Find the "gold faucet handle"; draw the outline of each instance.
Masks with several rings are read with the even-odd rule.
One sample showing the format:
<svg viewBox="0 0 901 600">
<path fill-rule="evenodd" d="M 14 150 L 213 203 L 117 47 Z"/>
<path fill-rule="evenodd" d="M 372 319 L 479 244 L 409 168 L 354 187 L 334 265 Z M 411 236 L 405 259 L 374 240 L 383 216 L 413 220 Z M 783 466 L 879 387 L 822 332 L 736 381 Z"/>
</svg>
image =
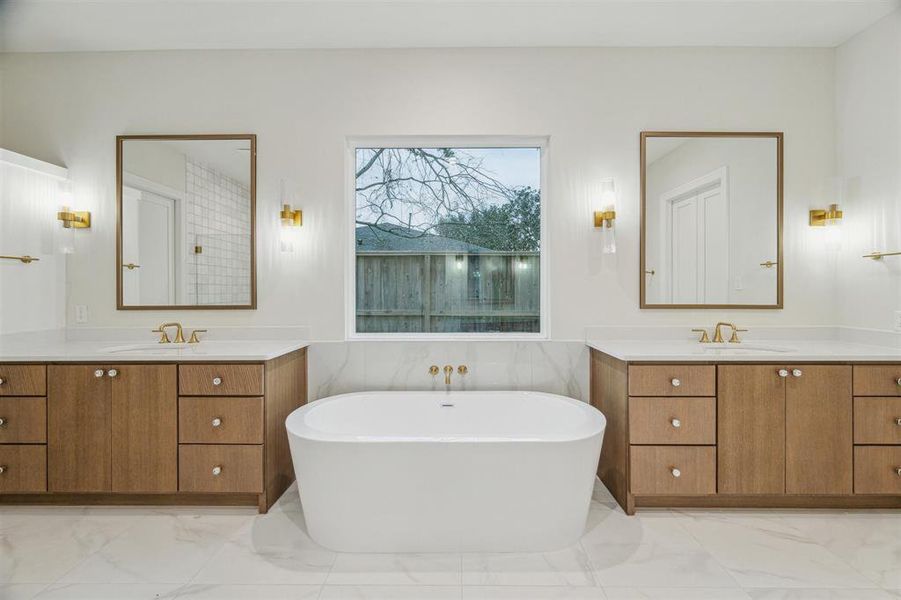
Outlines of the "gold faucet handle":
<svg viewBox="0 0 901 600">
<path fill-rule="evenodd" d="M 738 335 L 739 332 L 747 332 L 747 329 L 733 328 L 731 336 L 729 342 L 732 343 L 742 343 Z"/>
<path fill-rule="evenodd" d="M 172 343 L 168 336 L 166 331 L 162 328 L 158 328 L 151 331 L 154 333 L 160 333 L 160 338 L 158 343 L 163 344 L 168 343 Z"/>
<path fill-rule="evenodd" d="M 189 344 L 193 344 L 200 343 L 200 340 L 197 335 L 199 333 L 205 333 L 208 331 L 205 329 L 196 329 L 192 331 L 192 332 L 188 341 Z"/>
<path fill-rule="evenodd" d="M 706 329 L 697 328 L 690 331 L 696 332 L 701 334 L 698 341 L 700 343 L 710 343 L 710 339 L 708 333 Z"/>
<path fill-rule="evenodd" d="M 468 367 L 465 365 L 462 365 L 458 366 L 457 371 L 460 375 L 466 375 L 468 372 Z"/>
<path fill-rule="evenodd" d="M 436 365 L 431 365 L 428 371 L 430 375 L 434 377 L 438 375 L 440 370 L 438 366 Z"/>
</svg>

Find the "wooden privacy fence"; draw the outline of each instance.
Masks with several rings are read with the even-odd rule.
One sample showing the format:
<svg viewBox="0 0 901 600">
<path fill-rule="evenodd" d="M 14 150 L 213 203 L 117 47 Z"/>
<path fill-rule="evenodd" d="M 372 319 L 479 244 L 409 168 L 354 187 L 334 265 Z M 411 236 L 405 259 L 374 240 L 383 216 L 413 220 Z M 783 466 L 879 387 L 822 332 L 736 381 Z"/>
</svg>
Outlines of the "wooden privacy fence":
<svg viewBox="0 0 901 600">
<path fill-rule="evenodd" d="M 540 259 L 537 252 L 490 252 L 474 253 L 432 252 L 358 252 L 356 258 L 356 327 L 358 332 L 538 332 L 540 301 Z"/>
</svg>

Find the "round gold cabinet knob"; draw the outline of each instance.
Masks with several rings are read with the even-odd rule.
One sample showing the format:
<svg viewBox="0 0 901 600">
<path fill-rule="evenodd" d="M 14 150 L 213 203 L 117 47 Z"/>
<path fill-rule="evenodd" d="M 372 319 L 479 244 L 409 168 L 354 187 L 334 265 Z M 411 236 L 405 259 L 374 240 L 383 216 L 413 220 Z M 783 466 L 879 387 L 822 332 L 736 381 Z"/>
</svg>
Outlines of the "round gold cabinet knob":
<svg viewBox="0 0 901 600">
<path fill-rule="evenodd" d="M 673 418 L 672 420 L 671 418 L 671 423 L 672 427 L 676 428 L 680 428 L 681 426 L 681 420 L 677 418 Z"/>
<path fill-rule="evenodd" d="M 0 385 L 4 385 L 2 384 L 6 383 L 6 381 L 4 378 L 0 377 Z"/>
<path fill-rule="evenodd" d="M 2 417 L 0 417 L 0 427 L 2 427 L 6 426 L 8 422 L 6 418 Z"/>
<path fill-rule="evenodd" d="M 681 380 L 677 378 L 673 378 L 671 381 L 671 383 L 673 387 L 677 387 L 681 386 Z"/>
<path fill-rule="evenodd" d="M 104 374 L 104 372 L 102 369 L 98 369 L 94 371 L 94 374 L 95 378 L 102 378 Z"/>
<path fill-rule="evenodd" d="M 779 369 L 777 372 L 778 376 L 783 378 L 787 377 L 789 373 L 788 370 L 784 369 Z"/>
<path fill-rule="evenodd" d="M 792 371 L 792 375 L 797 378 L 797 377 L 801 377 L 803 374 L 802 370 L 798 369 L 793 369 Z"/>
<path fill-rule="evenodd" d="M 215 386 L 217 386 L 221 385 L 222 381 L 222 378 L 220 377 L 214 377 L 212 380 L 212 384 Z"/>
<path fill-rule="evenodd" d="M 222 470 L 221 466 L 217 466 L 219 465 L 213 467 L 212 471 L 212 475 L 214 476 L 218 476 L 221 474 Z"/>
<path fill-rule="evenodd" d="M 217 428 L 221 426 L 222 422 L 221 418 L 219 417 L 214 417 L 211 422 L 212 427 Z"/>
<path fill-rule="evenodd" d="M 677 468 L 674 467 L 670 469 L 671 473 L 674 478 L 678 478 L 681 477 L 681 471 Z"/>
<path fill-rule="evenodd" d="M 6 472 L 7 468 L 5 465 L 0 465 L 0 474 L 2 474 Z"/>
<path fill-rule="evenodd" d="M 112 377 L 116 377 L 118 374 L 118 373 L 117 369 L 110 369 L 107 373 L 108 376 L 112 378 Z"/>
</svg>

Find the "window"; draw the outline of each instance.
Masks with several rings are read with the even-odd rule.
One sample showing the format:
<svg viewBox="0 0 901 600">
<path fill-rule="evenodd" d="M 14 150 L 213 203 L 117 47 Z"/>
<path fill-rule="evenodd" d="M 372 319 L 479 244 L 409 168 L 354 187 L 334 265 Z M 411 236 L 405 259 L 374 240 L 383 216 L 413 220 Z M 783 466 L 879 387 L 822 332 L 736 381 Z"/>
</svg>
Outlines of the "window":
<svg viewBox="0 0 901 600">
<path fill-rule="evenodd" d="M 350 335 L 393 334 L 410 335 L 431 334 L 505 334 L 538 335 L 547 333 L 543 325 L 544 264 L 541 248 L 543 217 L 541 192 L 542 142 L 511 145 L 420 145 L 352 144 L 354 221 L 353 232 L 353 305 L 350 310 Z"/>
</svg>

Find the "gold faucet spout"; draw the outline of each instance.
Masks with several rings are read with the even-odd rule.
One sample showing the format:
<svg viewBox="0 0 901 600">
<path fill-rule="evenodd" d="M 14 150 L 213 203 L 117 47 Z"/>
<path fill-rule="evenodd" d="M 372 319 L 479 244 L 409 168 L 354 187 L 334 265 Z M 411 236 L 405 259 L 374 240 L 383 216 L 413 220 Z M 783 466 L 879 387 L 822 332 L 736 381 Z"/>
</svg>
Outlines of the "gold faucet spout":
<svg viewBox="0 0 901 600">
<path fill-rule="evenodd" d="M 722 327 L 725 326 L 730 327 L 734 335 L 736 327 L 733 323 L 723 322 L 718 322 L 715 327 L 714 335 L 713 340 L 714 343 L 723 343 L 724 339 L 722 333 Z"/>
<path fill-rule="evenodd" d="M 153 330 L 153 332 L 162 334 L 161 335 L 160 343 L 171 343 L 166 331 L 167 327 L 176 327 L 176 336 L 174 342 L 177 343 L 185 343 L 185 339 L 183 333 L 183 328 L 181 324 L 177 322 L 162 323 L 157 329 Z"/>
</svg>

